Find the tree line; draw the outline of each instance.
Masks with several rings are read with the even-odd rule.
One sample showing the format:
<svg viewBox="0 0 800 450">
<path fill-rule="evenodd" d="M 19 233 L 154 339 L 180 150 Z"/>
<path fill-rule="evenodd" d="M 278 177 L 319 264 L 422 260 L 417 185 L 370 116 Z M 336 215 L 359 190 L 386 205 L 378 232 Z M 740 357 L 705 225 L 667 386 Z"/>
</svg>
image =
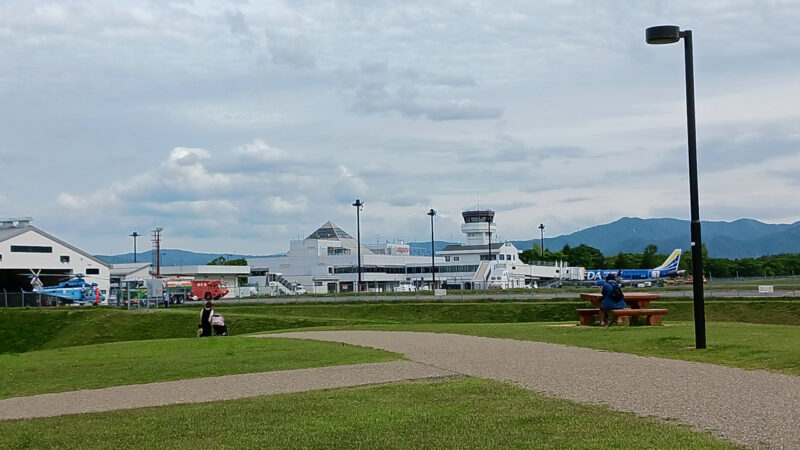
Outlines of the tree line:
<svg viewBox="0 0 800 450">
<path fill-rule="evenodd" d="M 522 251 L 519 259 L 528 264 L 538 261 L 567 261 L 572 266 L 578 266 L 590 269 L 649 269 L 659 266 L 669 255 L 660 253 L 657 246 L 653 244 L 646 246 L 642 253 L 621 253 L 611 256 L 606 256 L 599 250 L 584 244 L 574 247 L 567 245 L 557 251 L 545 249 L 543 253 L 539 243 L 534 243 L 534 248 Z M 740 259 L 710 258 L 704 244 L 703 246 L 703 269 L 705 276 L 722 278 L 741 277 L 783 276 L 800 275 L 800 254 L 782 254 Z M 691 251 L 683 251 L 678 270 L 685 270 L 687 274 L 692 274 Z"/>
</svg>

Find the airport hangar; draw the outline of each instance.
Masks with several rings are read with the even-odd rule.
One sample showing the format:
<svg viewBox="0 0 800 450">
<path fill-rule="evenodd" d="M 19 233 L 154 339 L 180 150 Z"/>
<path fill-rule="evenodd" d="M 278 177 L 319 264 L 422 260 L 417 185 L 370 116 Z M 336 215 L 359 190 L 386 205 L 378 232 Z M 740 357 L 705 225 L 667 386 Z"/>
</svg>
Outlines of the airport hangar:
<svg viewBox="0 0 800 450">
<path fill-rule="evenodd" d="M 66 278 L 79 273 L 85 275 L 87 283 L 96 283 L 103 294 L 107 294 L 109 289 L 110 266 L 97 258 L 31 225 L 32 217 L 0 219 L 0 291 L 15 292 L 22 290 L 28 292 L 32 290 L 30 275 L 32 270 L 39 271 L 39 277 L 45 286 L 54 285 Z"/>
</svg>

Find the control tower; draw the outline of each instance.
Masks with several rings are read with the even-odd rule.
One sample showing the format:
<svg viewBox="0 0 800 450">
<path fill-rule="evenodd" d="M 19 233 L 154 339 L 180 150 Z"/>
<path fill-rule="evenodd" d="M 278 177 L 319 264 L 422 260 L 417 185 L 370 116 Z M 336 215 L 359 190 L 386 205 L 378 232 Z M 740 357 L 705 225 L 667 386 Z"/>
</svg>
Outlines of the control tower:
<svg viewBox="0 0 800 450">
<path fill-rule="evenodd" d="M 496 232 L 496 224 L 493 222 L 495 211 L 489 210 L 474 210 L 470 211 L 463 211 L 462 215 L 464 222 L 461 226 L 461 231 L 466 234 L 467 245 L 488 245 L 490 241 L 490 235 Z"/>
</svg>

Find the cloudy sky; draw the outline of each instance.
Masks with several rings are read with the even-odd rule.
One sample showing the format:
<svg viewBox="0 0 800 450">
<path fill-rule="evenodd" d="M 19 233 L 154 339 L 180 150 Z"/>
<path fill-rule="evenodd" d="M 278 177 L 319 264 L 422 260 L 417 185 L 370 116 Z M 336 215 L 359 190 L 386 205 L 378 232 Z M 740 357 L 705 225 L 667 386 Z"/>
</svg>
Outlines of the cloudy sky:
<svg viewBox="0 0 800 450">
<path fill-rule="evenodd" d="M 132 231 L 147 235 L 156 226 L 164 228 L 164 246 L 196 251 L 266 254 L 287 250 L 288 240 L 305 236 L 329 219 L 355 235 L 355 197 L 363 199 L 362 240 L 429 240 L 428 208 L 437 209 L 437 239 L 460 241 L 460 211 L 476 207 L 495 209 L 500 240 L 539 237 L 538 224 L 544 222 L 546 237 L 564 234 L 627 216 L 689 218 L 683 45 L 647 46 L 643 29 L 657 24 L 675 24 L 694 31 L 701 219 L 726 220 L 748 217 L 771 223 L 800 221 L 800 32 L 800 2 L 787 0 L 739 1 L 401 1 L 354 0 L 346 1 L 66 1 L 2 0 L 0 8 L 0 216 L 33 216 L 35 225 L 92 253 L 130 252 Z M 150 248 L 147 239 L 139 239 L 139 250 Z"/>
</svg>

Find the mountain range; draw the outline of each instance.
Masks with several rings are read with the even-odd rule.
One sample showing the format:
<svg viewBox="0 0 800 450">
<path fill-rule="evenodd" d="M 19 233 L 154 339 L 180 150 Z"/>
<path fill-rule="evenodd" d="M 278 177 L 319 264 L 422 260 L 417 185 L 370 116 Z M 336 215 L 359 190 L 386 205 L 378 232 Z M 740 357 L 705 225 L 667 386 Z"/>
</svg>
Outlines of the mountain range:
<svg viewBox="0 0 800 450">
<path fill-rule="evenodd" d="M 606 257 L 621 253 L 641 253 L 648 244 L 655 244 L 661 253 L 667 253 L 676 248 L 688 250 L 690 246 L 690 221 L 670 218 L 647 219 L 624 217 L 613 222 L 588 228 L 569 234 L 544 239 L 545 249 L 560 250 L 565 244 L 573 247 L 583 244 L 599 249 Z M 790 224 L 768 224 L 752 219 L 740 219 L 731 222 L 711 221 L 702 222 L 701 227 L 702 238 L 710 257 L 736 259 L 786 253 L 800 253 L 800 221 Z M 279 255 L 252 255 L 201 253 L 175 249 L 163 249 L 162 266 L 189 265 L 204 265 L 221 256 L 231 259 L 275 256 Z M 96 255 L 99 259 L 112 264 L 133 262 L 133 253 L 116 255 Z M 409 242 L 414 254 L 430 254 L 430 242 Z M 510 240 L 520 250 L 530 249 L 539 238 L 525 240 Z M 137 253 L 137 262 L 148 262 L 152 260 L 151 251 Z M 448 245 L 457 243 L 436 240 L 434 246 L 437 251 Z"/>
<path fill-rule="evenodd" d="M 574 247 L 582 243 L 598 249 L 607 257 L 621 252 L 628 253 L 641 253 L 648 244 L 656 244 L 660 253 L 666 253 L 676 248 L 690 250 L 690 221 L 668 218 L 646 219 L 625 217 L 616 221 L 544 240 L 545 249 L 559 250 L 566 244 Z M 800 221 L 790 224 L 768 224 L 752 219 L 740 219 L 731 222 L 719 221 L 711 221 L 701 222 L 701 237 L 710 257 L 737 259 L 785 253 L 800 253 Z M 520 241 L 510 241 L 521 250 L 529 249 L 537 239 Z"/>
</svg>

